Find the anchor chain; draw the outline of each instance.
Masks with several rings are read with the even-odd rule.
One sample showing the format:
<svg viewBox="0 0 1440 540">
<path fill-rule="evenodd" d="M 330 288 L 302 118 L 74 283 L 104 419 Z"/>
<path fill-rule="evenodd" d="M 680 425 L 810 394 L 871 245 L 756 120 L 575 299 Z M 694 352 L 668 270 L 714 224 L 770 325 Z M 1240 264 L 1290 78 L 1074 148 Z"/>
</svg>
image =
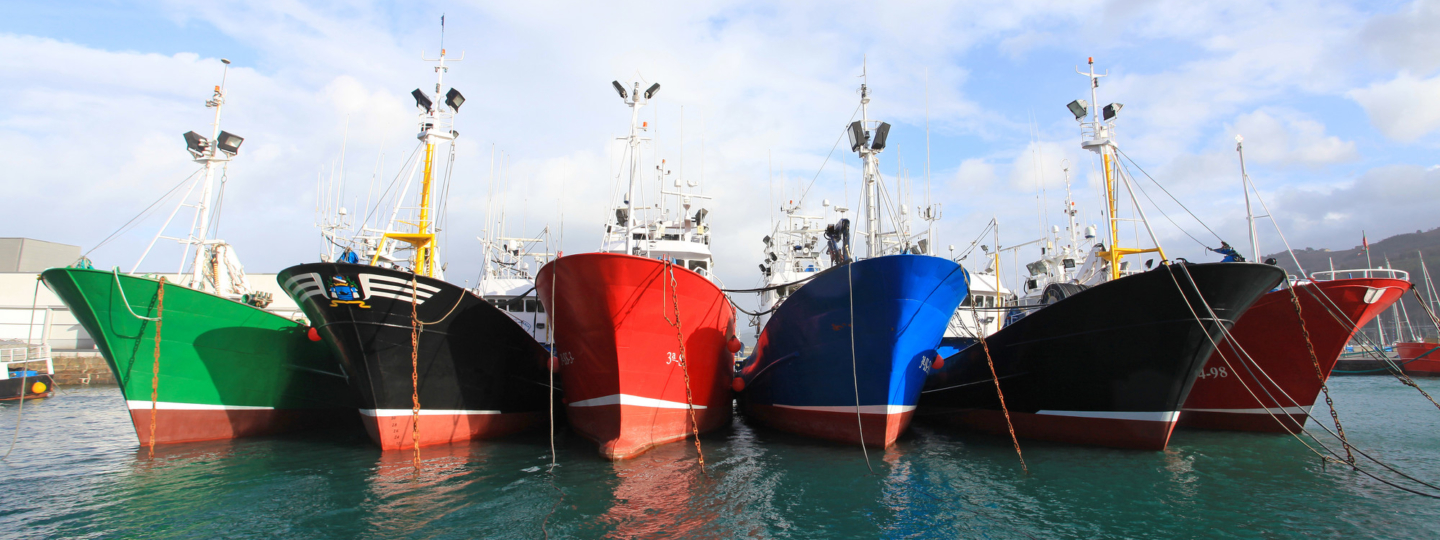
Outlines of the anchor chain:
<svg viewBox="0 0 1440 540">
<path fill-rule="evenodd" d="M 418 395 L 418 345 L 421 328 L 421 322 L 418 317 L 417 296 L 416 290 L 418 286 L 417 277 L 412 272 L 411 293 L 411 305 L 412 309 L 411 320 L 412 334 L 411 338 L 412 352 L 411 356 L 412 364 L 412 438 L 414 453 L 413 466 L 417 471 L 421 469 L 420 444 L 420 401 Z"/>
<path fill-rule="evenodd" d="M 162 276 L 158 282 L 157 295 L 157 315 L 155 319 L 155 342 L 152 371 L 152 391 L 151 402 L 152 406 L 151 413 L 149 431 L 148 457 L 153 459 L 156 436 L 158 404 L 158 378 L 160 367 L 160 357 L 161 335 L 163 316 L 164 288 L 167 279 Z"/>
<path fill-rule="evenodd" d="M 664 319 L 677 331 L 677 341 L 679 349 L 679 365 L 684 376 L 687 407 L 689 413 L 694 441 L 701 471 L 707 475 L 704 456 L 698 431 L 698 421 L 693 402 L 690 377 L 688 371 L 685 348 L 678 304 L 678 284 L 674 276 L 673 269 L 674 265 L 672 261 L 666 260 L 664 265 L 668 278 L 665 285 L 665 289 L 671 298 L 673 311 L 675 315 L 673 322 L 667 314 Z"/>
<path fill-rule="evenodd" d="M 1321 384 L 1321 389 L 1328 407 L 1339 437 L 1346 452 L 1347 462 L 1353 467 L 1357 467 L 1351 448 L 1340 420 L 1338 414 L 1333 405 L 1333 401 L 1329 393 L 1325 375 L 1319 365 L 1317 356 L 1314 350 L 1309 331 L 1304 320 L 1300 301 L 1292 283 L 1287 288 L 1291 294 L 1291 298 L 1301 331 L 1305 339 L 1305 343 L 1316 374 Z M 1303 425 L 1299 427 L 1303 429 Z"/>
<path fill-rule="evenodd" d="M 1022 471 L 1028 474 L 1028 467 L 1025 463 L 1012 421 L 1001 388 L 998 376 L 993 363 L 986 338 L 982 337 L 980 341 L 996 386 L 997 394 L 1015 450 L 1022 466 Z"/>
</svg>

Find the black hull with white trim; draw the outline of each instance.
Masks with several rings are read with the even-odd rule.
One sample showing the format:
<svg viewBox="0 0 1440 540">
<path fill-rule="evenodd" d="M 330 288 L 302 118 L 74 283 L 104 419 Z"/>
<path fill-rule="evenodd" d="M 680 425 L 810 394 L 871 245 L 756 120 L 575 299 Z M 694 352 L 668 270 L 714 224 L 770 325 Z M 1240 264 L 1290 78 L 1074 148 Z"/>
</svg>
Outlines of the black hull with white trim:
<svg viewBox="0 0 1440 540">
<path fill-rule="evenodd" d="M 339 263 L 318 263 L 293 266 L 276 276 L 283 289 L 299 304 L 321 339 L 334 350 L 361 399 L 361 413 L 372 436 L 385 449 L 413 446 L 412 393 L 418 385 L 421 446 L 505 435 L 544 421 L 549 393 L 545 364 L 550 354 L 521 325 L 503 311 L 461 287 L 440 280 L 375 266 Z M 412 331 L 415 318 L 425 323 L 419 337 L 419 347 L 412 366 Z"/>
<path fill-rule="evenodd" d="M 1230 328 L 1246 309 L 1285 277 L 1278 267 L 1249 263 L 1170 264 L 1086 289 L 1036 310 L 985 339 L 1017 436 L 1063 442 L 1143 449 L 1164 449 L 1197 374 L 1222 336 L 1221 324 Z M 997 433 L 1009 434 L 984 348 L 978 342 L 950 356 L 927 378 L 916 417 Z"/>
</svg>

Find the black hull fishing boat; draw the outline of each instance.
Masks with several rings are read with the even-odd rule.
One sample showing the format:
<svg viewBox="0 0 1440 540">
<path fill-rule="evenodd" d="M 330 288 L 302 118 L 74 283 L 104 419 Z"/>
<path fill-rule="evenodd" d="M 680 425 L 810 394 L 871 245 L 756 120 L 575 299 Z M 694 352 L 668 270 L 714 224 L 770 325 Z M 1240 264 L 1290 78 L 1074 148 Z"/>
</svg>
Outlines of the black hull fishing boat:
<svg viewBox="0 0 1440 540">
<path fill-rule="evenodd" d="M 281 272 L 276 278 L 312 322 L 311 339 L 322 340 L 333 347 L 361 401 L 361 417 L 372 438 L 384 449 L 410 448 L 413 444 L 415 395 L 419 395 L 419 444 L 424 446 L 495 437 L 513 433 L 544 422 L 549 394 L 545 363 L 549 355 L 524 327 L 502 310 L 459 286 L 412 273 L 359 264 L 316 263 L 295 266 Z M 418 348 L 411 347 L 415 325 L 420 325 Z"/>
<path fill-rule="evenodd" d="M 1222 335 L 1250 305 L 1284 279 L 1284 272 L 1275 266 L 1247 263 L 1176 264 L 1174 263 L 1088 288 L 1052 285 L 1041 308 L 950 356 L 928 379 L 916 414 L 922 418 L 999 434 L 1009 433 L 1000 394 L 1017 437 L 1125 448 L 1163 450 L 1196 377 Z M 990 364 L 999 379 L 999 393 Z"/>
</svg>

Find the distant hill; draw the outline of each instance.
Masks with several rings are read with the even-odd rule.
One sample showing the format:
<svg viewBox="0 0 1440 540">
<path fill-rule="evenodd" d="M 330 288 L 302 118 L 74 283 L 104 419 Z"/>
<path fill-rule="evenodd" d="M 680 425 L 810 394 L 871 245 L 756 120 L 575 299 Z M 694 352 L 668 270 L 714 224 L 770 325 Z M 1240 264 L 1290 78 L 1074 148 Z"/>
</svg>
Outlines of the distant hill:
<svg viewBox="0 0 1440 540">
<path fill-rule="evenodd" d="M 1440 227 L 1429 230 L 1401 234 L 1370 242 L 1369 264 L 1362 246 L 1357 245 L 1350 249 L 1338 250 L 1309 248 L 1296 249 L 1295 256 L 1308 274 L 1331 269 L 1342 270 L 1388 267 L 1395 269 L 1409 272 L 1411 281 L 1423 296 L 1427 294 L 1421 269 L 1421 253 L 1434 281 L 1440 281 Z M 1411 293 L 1406 293 L 1404 312 L 1409 315 L 1410 326 L 1405 328 L 1406 339 L 1412 326 L 1415 333 L 1424 336 L 1436 337 L 1440 333 Z M 1394 339 L 1396 325 L 1403 325 L 1403 316 L 1397 319 L 1394 314 L 1388 312 L 1382 316 L 1388 341 Z M 1288 253 L 1281 252 L 1265 256 L 1276 259 L 1277 264 L 1296 276 L 1299 272 Z M 1366 332 L 1375 336 L 1375 323 L 1367 326 Z M 1359 243 L 1359 234 L 1354 240 Z"/>
<path fill-rule="evenodd" d="M 1344 250 L 1318 249 L 1308 247 L 1295 250 L 1295 256 L 1308 273 L 1331 269 L 1332 260 L 1335 270 L 1368 268 L 1371 263 L 1376 267 L 1385 267 L 1387 255 L 1393 269 L 1409 271 L 1415 283 L 1421 283 L 1420 268 L 1420 253 L 1424 253 L 1426 266 L 1431 269 L 1432 280 L 1440 271 L 1440 227 L 1426 231 L 1400 234 L 1383 239 L 1370 241 L 1370 263 L 1366 261 L 1366 254 L 1360 245 Z M 1280 252 L 1265 256 L 1275 258 L 1281 267 L 1294 274 L 1299 273 L 1287 252 Z M 1357 234 L 1357 244 L 1360 239 Z"/>
</svg>

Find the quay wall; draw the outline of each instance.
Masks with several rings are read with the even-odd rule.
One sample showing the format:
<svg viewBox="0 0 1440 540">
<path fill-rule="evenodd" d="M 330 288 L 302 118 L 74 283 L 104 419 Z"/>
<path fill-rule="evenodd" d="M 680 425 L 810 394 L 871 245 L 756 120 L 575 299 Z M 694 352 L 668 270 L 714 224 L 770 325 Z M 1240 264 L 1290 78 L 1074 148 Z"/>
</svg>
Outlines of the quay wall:
<svg viewBox="0 0 1440 540">
<path fill-rule="evenodd" d="M 103 357 L 97 352 L 56 352 L 51 355 L 55 371 L 54 378 L 57 386 L 113 386 L 117 383 L 112 371 Z"/>
</svg>

